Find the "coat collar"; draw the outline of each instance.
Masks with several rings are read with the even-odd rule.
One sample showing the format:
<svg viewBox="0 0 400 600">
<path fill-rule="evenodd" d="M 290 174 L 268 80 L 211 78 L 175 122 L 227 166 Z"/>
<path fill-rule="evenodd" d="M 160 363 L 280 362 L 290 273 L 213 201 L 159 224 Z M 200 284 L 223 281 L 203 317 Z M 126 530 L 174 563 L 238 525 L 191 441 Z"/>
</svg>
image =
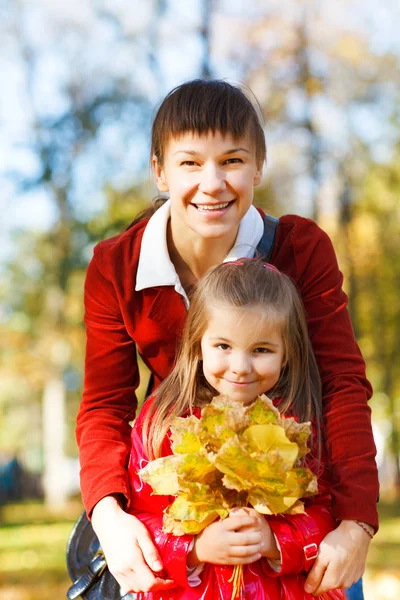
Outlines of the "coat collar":
<svg viewBox="0 0 400 600">
<path fill-rule="evenodd" d="M 167 224 L 170 217 L 170 203 L 168 199 L 154 214 L 150 219 L 144 231 L 141 246 L 136 279 L 136 291 L 158 286 L 174 286 L 175 290 L 184 298 L 187 307 L 189 302 L 169 255 L 167 245 Z M 252 257 L 263 234 L 263 222 L 261 216 L 255 207 L 251 206 L 240 223 L 237 237 L 234 245 L 223 262 L 230 262 L 242 257 Z"/>
</svg>

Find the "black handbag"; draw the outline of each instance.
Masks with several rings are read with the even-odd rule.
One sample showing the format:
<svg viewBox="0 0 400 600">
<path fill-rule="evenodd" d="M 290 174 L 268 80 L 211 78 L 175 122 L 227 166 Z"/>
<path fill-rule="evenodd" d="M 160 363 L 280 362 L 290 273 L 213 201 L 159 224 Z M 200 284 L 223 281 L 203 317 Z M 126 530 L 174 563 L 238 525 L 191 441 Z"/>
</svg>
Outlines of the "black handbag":
<svg viewBox="0 0 400 600">
<path fill-rule="evenodd" d="M 121 594 L 120 586 L 107 567 L 106 560 L 100 548 L 99 541 L 84 510 L 75 524 L 68 541 L 67 550 L 67 564 L 69 575 L 74 583 L 67 591 L 68 600 L 74 600 L 80 597 L 86 600 L 134 600 L 137 596 L 133 593 Z"/>
<path fill-rule="evenodd" d="M 68 600 L 74 600 L 80 597 L 84 600 L 132 600 L 136 599 L 136 594 L 131 592 L 123 595 L 118 583 L 108 569 L 105 557 L 101 550 L 99 541 L 84 511 L 78 519 L 70 535 L 67 547 L 67 564 L 69 575 L 74 583 L 67 591 Z M 278 223 L 278 219 L 264 214 L 264 232 L 256 251 L 255 255 L 269 262 L 273 251 Z M 146 395 L 147 398 L 153 387 L 153 379 L 151 375 Z"/>
</svg>

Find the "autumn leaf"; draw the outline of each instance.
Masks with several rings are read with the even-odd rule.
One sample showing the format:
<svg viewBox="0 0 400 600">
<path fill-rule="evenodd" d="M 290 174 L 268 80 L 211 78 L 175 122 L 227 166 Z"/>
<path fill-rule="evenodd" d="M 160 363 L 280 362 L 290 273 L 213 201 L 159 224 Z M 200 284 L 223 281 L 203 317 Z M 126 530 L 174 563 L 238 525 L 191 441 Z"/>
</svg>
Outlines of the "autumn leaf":
<svg viewBox="0 0 400 600">
<path fill-rule="evenodd" d="M 276 408 L 271 400 L 267 396 L 263 395 L 257 398 L 253 403 L 246 408 L 246 413 L 249 418 L 249 422 L 252 424 L 261 424 L 276 423 L 280 416 L 279 412 Z"/>
<path fill-rule="evenodd" d="M 176 495 L 180 488 L 178 480 L 178 466 L 179 458 L 175 456 L 169 456 L 156 459 L 150 462 L 144 467 L 138 473 L 142 480 L 150 484 L 153 490 L 153 493 L 159 495 Z"/>
<path fill-rule="evenodd" d="M 176 418 L 171 427 L 172 450 L 174 454 L 183 454 L 191 452 L 201 452 L 203 447 L 198 436 L 197 431 L 199 424 L 199 420 L 194 414 L 186 418 Z"/>
<path fill-rule="evenodd" d="M 185 494 L 180 494 L 166 510 L 164 514 L 163 525 L 169 527 L 169 531 L 180 527 L 186 533 L 198 533 L 210 523 L 219 518 L 225 518 L 229 513 L 229 509 L 225 504 L 224 499 L 219 490 L 212 490 L 209 486 L 197 484 L 192 487 L 191 491 Z"/>
<path fill-rule="evenodd" d="M 279 418 L 277 424 L 283 428 L 288 439 L 292 442 L 298 445 L 299 452 L 298 457 L 301 458 L 305 456 L 310 450 L 308 446 L 308 440 L 311 434 L 311 423 L 309 422 L 298 423 L 292 416 L 287 418 Z"/>
<path fill-rule="evenodd" d="M 288 439 L 283 428 L 274 424 L 267 424 L 263 425 L 254 425 L 250 427 L 243 432 L 243 437 L 247 442 L 251 452 L 272 453 L 279 452 L 279 456 L 284 460 L 288 468 L 292 467 L 298 456 L 298 445 Z"/>
</svg>

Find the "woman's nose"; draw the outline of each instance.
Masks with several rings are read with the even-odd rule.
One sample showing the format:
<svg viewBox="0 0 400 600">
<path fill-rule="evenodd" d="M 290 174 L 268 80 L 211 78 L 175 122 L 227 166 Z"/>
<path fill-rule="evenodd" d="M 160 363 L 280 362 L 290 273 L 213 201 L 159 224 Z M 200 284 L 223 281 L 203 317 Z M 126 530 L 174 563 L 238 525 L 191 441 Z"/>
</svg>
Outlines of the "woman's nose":
<svg viewBox="0 0 400 600">
<path fill-rule="evenodd" d="M 204 166 L 201 173 L 201 177 L 199 185 L 199 190 L 205 194 L 213 195 L 213 194 L 222 192 L 226 188 L 225 175 L 224 171 L 217 165 L 213 163 L 209 163 Z"/>
</svg>

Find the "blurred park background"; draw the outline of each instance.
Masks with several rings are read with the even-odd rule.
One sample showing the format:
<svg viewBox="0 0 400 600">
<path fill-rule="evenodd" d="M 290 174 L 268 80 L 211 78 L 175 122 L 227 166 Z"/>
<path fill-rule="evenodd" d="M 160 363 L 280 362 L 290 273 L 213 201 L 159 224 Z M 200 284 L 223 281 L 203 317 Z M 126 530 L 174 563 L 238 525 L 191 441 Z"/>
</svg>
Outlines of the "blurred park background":
<svg viewBox="0 0 400 600">
<path fill-rule="evenodd" d="M 365 581 L 365 600 L 394 600 L 400 598 L 400 198 L 400 4 L 395 0 L 253 0 L 0 0 L 0 214 L 0 600 L 51 600 L 64 597 L 68 582 L 64 559 L 67 536 L 80 509 L 74 423 L 81 395 L 84 342 L 82 295 L 85 270 L 96 242 L 123 230 L 156 193 L 150 174 L 148 157 L 151 123 L 157 103 L 175 85 L 196 77 L 219 77 L 248 84 L 258 98 L 266 121 L 268 161 L 263 184 L 257 191 L 256 204 L 276 216 L 292 211 L 315 219 L 332 236 L 345 277 L 354 328 L 376 393 L 371 401 L 381 481 L 381 530 L 372 544 Z"/>
</svg>

